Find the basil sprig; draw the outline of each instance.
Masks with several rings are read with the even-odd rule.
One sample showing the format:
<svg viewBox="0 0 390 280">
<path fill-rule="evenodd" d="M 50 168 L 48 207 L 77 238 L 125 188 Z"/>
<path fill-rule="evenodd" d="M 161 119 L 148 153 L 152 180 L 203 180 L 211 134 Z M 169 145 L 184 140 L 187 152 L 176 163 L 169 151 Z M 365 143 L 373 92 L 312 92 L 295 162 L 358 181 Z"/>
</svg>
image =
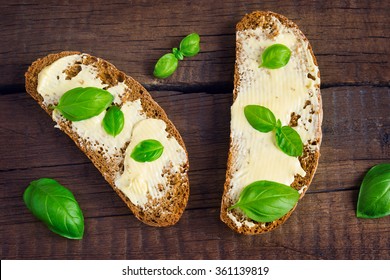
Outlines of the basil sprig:
<svg viewBox="0 0 390 280">
<path fill-rule="evenodd" d="M 67 119 L 71 121 L 79 121 L 91 118 L 98 115 L 102 112 L 111 104 L 113 100 L 113 96 L 107 91 L 99 88 L 91 87 L 77 87 L 66 92 L 60 99 L 58 105 L 53 108 L 60 111 L 63 116 Z"/>
<path fill-rule="evenodd" d="M 271 110 L 263 106 L 255 105 L 247 105 L 244 109 L 244 114 L 247 120 L 252 127 L 257 130 L 261 132 L 266 132 L 275 131 L 276 141 L 279 148 L 287 155 L 296 157 L 302 155 L 303 151 L 303 144 L 300 135 L 292 128 L 288 126 L 282 126 L 280 120 L 275 117 Z"/>
<path fill-rule="evenodd" d="M 230 210 L 238 207 L 251 219 L 258 222 L 272 222 L 282 217 L 290 211 L 296 204 L 300 197 L 299 192 L 289 186 L 279 183 L 271 181 L 261 180 L 263 181 L 257 181 L 245 187 L 241 192 L 237 203 L 227 209 Z"/>
<path fill-rule="evenodd" d="M 287 65 L 291 56 L 291 52 L 289 48 L 286 46 L 282 44 L 273 44 L 265 49 L 262 55 L 261 59 L 262 61 L 259 67 L 264 67 L 270 69 L 277 69 Z"/>
<path fill-rule="evenodd" d="M 102 122 L 103 127 L 108 134 L 114 136 L 114 137 L 121 133 L 122 130 L 124 126 L 124 121 L 125 121 L 123 112 L 121 110 L 118 106 L 113 106 L 108 109 Z"/>
<path fill-rule="evenodd" d="M 362 182 L 359 193 L 357 205 L 357 210 L 356 214 L 358 218 L 378 218 L 390 215 L 390 163 L 382 163 L 384 164 L 379 164 L 371 168 L 366 174 Z"/>
<path fill-rule="evenodd" d="M 158 78 L 166 78 L 172 75 L 177 69 L 179 60 L 183 60 L 185 56 L 186 57 L 190 57 L 194 56 L 198 54 L 200 50 L 200 36 L 196 33 L 191 33 L 184 38 L 181 42 L 179 48 L 173 48 L 172 53 L 168 53 L 162 56 L 157 62 L 154 69 L 153 75 Z"/>
<path fill-rule="evenodd" d="M 60 184 L 55 180 L 46 178 L 42 178 L 31 182 L 25 191 L 23 197 L 25 203 L 28 209 L 40 220 L 46 224 L 51 231 L 64 237 L 71 239 L 82 239 L 84 232 L 84 219 L 83 214 L 72 192 Z"/>
<path fill-rule="evenodd" d="M 139 162 L 151 162 L 156 160 L 162 155 L 164 148 L 162 144 L 158 141 L 153 139 L 150 139 L 142 141 L 135 146 L 130 156 L 136 161 Z"/>
</svg>

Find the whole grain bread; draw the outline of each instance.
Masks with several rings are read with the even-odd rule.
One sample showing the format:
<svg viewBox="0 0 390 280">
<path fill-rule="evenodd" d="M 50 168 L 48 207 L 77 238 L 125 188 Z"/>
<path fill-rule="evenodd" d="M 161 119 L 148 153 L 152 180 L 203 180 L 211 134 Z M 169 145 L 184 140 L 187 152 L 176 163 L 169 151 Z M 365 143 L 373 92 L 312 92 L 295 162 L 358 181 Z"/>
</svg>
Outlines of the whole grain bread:
<svg viewBox="0 0 390 280">
<path fill-rule="evenodd" d="M 284 216 L 279 219 L 272 222 L 263 223 L 254 221 L 249 218 L 241 211 L 232 210 L 228 210 L 229 207 L 236 203 L 229 195 L 229 191 L 232 187 L 231 179 L 235 171 L 233 164 L 237 152 L 232 144 L 232 133 L 230 136 L 230 146 L 227 164 L 226 180 L 224 186 L 224 191 L 221 204 L 221 208 L 220 219 L 232 229 L 241 234 L 259 234 L 268 232 L 283 224 L 290 216 L 296 207 L 296 206 Z M 297 174 L 294 181 L 290 186 L 299 191 L 301 200 L 307 190 L 312 180 L 318 164 L 320 154 L 319 147 L 322 139 L 321 127 L 322 117 L 322 107 L 320 91 L 320 76 L 318 70 L 317 77 L 313 77 L 310 73 L 307 74 L 309 78 L 316 82 L 315 89 L 312 94 L 318 98 L 319 110 L 310 112 L 317 115 L 316 131 L 313 140 L 311 144 L 317 146 L 319 149 L 312 150 L 305 144 L 303 155 L 299 159 L 301 166 L 306 173 L 304 177 Z M 246 15 L 240 20 L 236 26 L 236 32 L 261 28 L 267 38 L 273 39 L 278 35 L 279 31 L 276 22 L 280 23 L 286 28 L 292 30 L 297 37 L 304 41 L 315 65 L 318 65 L 310 44 L 307 39 L 296 24 L 279 14 L 267 11 L 256 11 Z M 236 43 L 236 56 L 234 80 L 233 103 L 240 93 L 239 90 L 240 85 L 243 81 L 239 71 L 239 65 L 244 62 L 240 60 L 240 55 L 242 51 L 242 39 L 237 36 Z M 292 113 L 289 126 L 296 126 L 299 115 Z M 242 221 L 241 226 L 231 219 L 232 215 L 236 221 Z M 270 159 L 261 159 L 265 161 Z"/>
<path fill-rule="evenodd" d="M 153 226 L 169 226 L 177 223 L 186 207 L 189 195 L 189 181 L 187 173 L 189 168 L 188 155 L 183 140 L 181 136 L 162 108 L 154 101 L 146 89 L 139 83 L 131 77 L 118 70 L 114 65 L 102 59 L 87 54 L 83 54 L 82 59 L 66 70 L 69 79 L 77 75 L 80 70 L 81 64 L 94 66 L 97 70 L 98 76 L 102 82 L 110 87 L 123 82 L 129 88 L 121 98 L 121 102 L 123 103 L 140 99 L 144 114 L 149 118 L 160 119 L 166 123 L 166 130 L 169 136 L 167 137 L 174 137 L 185 152 L 187 160 L 180 168 L 180 172 L 170 172 L 170 170 L 164 170 L 167 172 L 168 184 L 165 186 L 158 186 L 164 189 L 165 195 L 158 199 L 149 199 L 145 207 L 141 207 L 133 204 L 125 194 L 115 186 L 115 178 L 117 174 L 123 172 L 124 166 L 124 157 L 125 149 L 122 149 L 120 153 L 111 157 L 106 156 L 89 142 L 88 139 L 84 139 L 73 130 L 70 121 L 64 119 L 55 125 L 66 133 L 74 142 L 87 156 L 101 173 L 105 179 L 131 210 L 138 219 L 147 224 Z M 38 74 L 46 67 L 62 57 L 79 54 L 79 52 L 64 51 L 59 53 L 50 54 L 33 62 L 25 74 L 25 84 L 27 93 L 31 95 L 51 117 L 53 110 L 43 103 L 43 97 L 37 92 L 38 80 Z"/>
</svg>

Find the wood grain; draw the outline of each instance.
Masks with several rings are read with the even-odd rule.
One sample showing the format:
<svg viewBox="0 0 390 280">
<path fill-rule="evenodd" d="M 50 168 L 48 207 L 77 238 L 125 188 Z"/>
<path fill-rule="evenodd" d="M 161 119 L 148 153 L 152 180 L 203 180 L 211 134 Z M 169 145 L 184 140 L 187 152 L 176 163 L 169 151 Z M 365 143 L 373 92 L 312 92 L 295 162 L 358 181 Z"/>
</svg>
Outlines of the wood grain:
<svg viewBox="0 0 390 280">
<path fill-rule="evenodd" d="M 21 90 L 24 83 L 23 74 L 31 62 L 51 52 L 58 52 L 64 50 L 75 50 L 90 53 L 108 60 L 125 72 L 131 75 L 149 88 L 161 90 L 161 86 L 171 90 L 190 84 L 197 87 L 211 86 L 216 90 L 231 90 L 233 86 L 233 68 L 235 52 L 235 25 L 244 14 L 256 10 L 269 10 L 280 13 L 295 21 L 309 39 L 320 64 L 323 84 L 327 86 L 345 84 L 366 84 L 389 85 L 390 75 L 390 56 L 388 50 L 390 27 L 390 20 L 388 16 L 390 5 L 389 1 L 296 1 L 282 5 L 279 1 L 245 1 L 245 3 L 229 0 L 211 4 L 208 0 L 196 1 L 130 1 L 120 0 L 115 2 L 95 0 L 74 3 L 65 1 L 61 4 L 46 4 L 42 1 L 18 1 L 0 3 L 0 33 L 2 37 L 2 46 L 0 52 L 0 90 Z M 201 53 L 196 57 L 181 62 L 179 70 L 169 80 L 156 80 L 152 75 L 154 65 L 159 57 L 179 44 L 181 39 L 192 31 L 201 34 Z"/>
<path fill-rule="evenodd" d="M 390 26 L 388 1 L 232 1 L 124 1 L 67 1 L 16 1 L 0 3 L 0 121 L 0 219 L 1 259 L 390 259 L 390 217 L 378 219 L 357 219 L 355 215 L 359 186 L 366 171 L 375 164 L 390 161 L 390 53 L 388 47 Z M 242 236 L 233 232 L 219 220 L 219 210 L 224 181 L 229 140 L 229 125 L 232 96 L 235 47 L 235 24 L 244 14 L 255 10 L 269 10 L 283 14 L 298 24 L 311 42 L 321 70 L 323 108 L 324 108 L 322 155 L 313 183 L 290 219 L 275 231 L 259 236 Z M 189 153 L 191 193 L 187 209 L 177 225 L 167 228 L 155 228 L 144 225 L 135 218 L 94 167 L 67 136 L 54 127 L 54 123 L 24 91 L 24 73 L 31 62 L 49 53 L 64 50 L 79 50 L 108 60 L 146 86 L 182 134 Z M 72 190 L 85 215 L 85 237 L 79 241 L 65 239 L 52 233 L 28 211 L 23 202 L 22 195 L 29 182 L 42 177 L 53 177 Z M 151 75 L 154 64 L 160 56 L 179 44 L 181 38 L 193 31 L 201 35 L 201 51 L 199 55 L 182 61 L 177 72 L 170 79 L 158 80 Z"/>
<path fill-rule="evenodd" d="M 281 227 L 269 234 L 258 236 L 243 236 L 235 234 L 218 220 L 219 210 L 215 208 L 195 209 L 186 212 L 176 226 L 158 229 L 145 226 L 129 215 L 119 215 L 103 217 L 88 217 L 89 209 L 83 211 L 86 215 L 86 229 L 84 238 L 80 241 L 67 240 L 50 232 L 40 222 L 28 221 L 7 225 L 7 230 L 1 229 L 2 233 L 12 233 L 12 237 L 3 239 L 3 257 L 23 259 L 137 259 L 367 259 L 390 259 L 390 242 L 388 238 L 389 230 L 388 219 L 372 220 L 359 220 L 355 218 L 354 205 L 357 191 L 334 192 L 331 196 L 327 193 L 308 194 L 300 204 L 294 215 Z"/>
</svg>

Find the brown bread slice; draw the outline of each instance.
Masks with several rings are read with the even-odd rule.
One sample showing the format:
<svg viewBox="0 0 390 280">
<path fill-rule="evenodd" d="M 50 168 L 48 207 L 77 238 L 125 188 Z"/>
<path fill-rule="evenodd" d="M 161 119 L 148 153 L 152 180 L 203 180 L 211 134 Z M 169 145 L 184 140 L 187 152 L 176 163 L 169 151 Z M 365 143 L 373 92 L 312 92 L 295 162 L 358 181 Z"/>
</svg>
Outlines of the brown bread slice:
<svg viewBox="0 0 390 280">
<path fill-rule="evenodd" d="M 89 65 L 97 69 L 98 76 L 101 81 L 111 87 L 123 82 L 129 88 L 121 97 L 120 106 L 129 101 L 140 99 L 143 111 L 147 118 L 161 119 L 165 122 L 168 135 L 175 138 L 180 146 L 184 149 L 186 157 L 186 162 L 180 166 L 180 171 L 164 170 L 168 185 L 157 187 L 166 193 L 161 197 L 152 199 L 149 195 L 148 201 L 145 207 L 141 207 L 133 204 L 125 194 L 115 186 L 115 178 L 124 171 L 124 157 L 125 149 L 129 143 L 117 154 L 110 156 L 105 155 L 102 151 L 96 148 L 96 143 L 91 143 L 89 140 L 82 137 L 73 129 L 70 121 L 63 119 L 57 122 L 56 126 L 67 134 L 75 143 L 88 157 L 115 191 L 132 211 L 137 218 L 148 225 L 157 226 L 169 226 L 177 223 L 186 207 L 189 195 L 189 182 L 187 173 L 189 168 L 188 155 L 182 138 L 178 131 L 169 119 L 164 111 L 152 98 L 145 88 L 131 77 L 118 70 L 114 65 L 102 59 L 87 54 L 83 54 L 81 59 L 71 67 L 67 67 L 66 73 L 68 80 L 76 76 L 80 70 L 80 64 Z M 60 53 L 50 54 L 32 63 L 25 75 L 26 90 L 51 117 L 53 110 L 43 102 L 43 98 L 37 91 L 39 73 L 46 67 L 61 58 L 81 53 L 65 51 Z M 85 83 L 85 87 L 90 86 Z"/>
<path fill-rule="evenodd" d="M 285 28 L 293 33 L 300 40 L 300 45 L 305 47 L 313 63 L 317 66 L 317 62 L 310 45 L 304 34 L 300 31 L 297 25 L 283 16 L 272 12 L 256 11 L 244 16 L 240 22 L 236 25 L 236 57 L 234 81 L 233 101 L 235 101 L 240 94 L 240 89 L 243 83 L 248 82 L 243 78 L 244 74 L 238 69 L 242 64 L 247 62 L 243 61 L 245 49 L 243 40 L 248 40 L 248 37 L 237 35 L 241 32 L 251 31 L 260 29 L 265 38 L 273 40 L 277 43 L 277 37 L 280 31 Z M 224 186 L 224 191 L 222 199 L 220 219 L 232 229 L 239 233 L 246 234 L 259 234 L 271 231 L 283 223 L 290 217 L 296 206 L 284 216 L 279 219 L 272 222 L 263 223 L 254 221 L 249 218 L 239 209 L 228 210 L 228 208 L 237 202 L 237 197 L 233 198 L 230 194 L 232 189 L 232 179 L 236 171 L 234 164 L 239 152 L 230 132 L 230 146 L 227 165 L 226 180 Z M 322 113 L 322 107 L 320 91 L 320 75 L 317 67 L 316 75 L 310 72 L 304 73 L 314 84 L 314 90 L 308 91 L 308 95 L 314 96 L 318 106 L 313 106 L 310 112 L 312 118 L 313 133 L 311 143 L 304 143 L 304 154 L 298 158 L 302 169 L 306 172 L 306 176 L 295 175 L 290 186 L 300 192 L 300 198 L 302 198 L 311 182 L 317 167 L 320 154 L 319 149 L 322 137 L 321 131 Z M 292 111 L 289 125 L 293 127 L 298 126 L 300 115 Z M 309 64 L 307 58 L 299 58 L 304 68 Z M 301 107 L 312 106 L 309 101 L 303 101 Z M 292 57 L 298 53 L 295 49 L 292 49 Z M 262 38 L 256 37 L 255 39 L 260 43 Z M 261 160 L 272 161 L 272 159 L 266 158 Z"/>
</svg>

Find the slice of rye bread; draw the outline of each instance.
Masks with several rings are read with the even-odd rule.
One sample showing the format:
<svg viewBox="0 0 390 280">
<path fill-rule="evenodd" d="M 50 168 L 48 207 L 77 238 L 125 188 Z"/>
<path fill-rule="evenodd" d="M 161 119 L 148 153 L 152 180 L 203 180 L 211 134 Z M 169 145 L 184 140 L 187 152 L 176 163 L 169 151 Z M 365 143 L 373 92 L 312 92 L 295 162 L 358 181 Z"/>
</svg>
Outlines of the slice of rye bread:
<svg viewBox="0 0 390 280">
<path fill-rule="evenodd" d="M 227 209 L 235 203 L 229 195 L 229 191 L 232 187 L 231 181 L 234 173 L 233 162 L 237 152 L 232 144 L 232 133 L 230 136 L 230 145 L 227 164 L 226 180 L 224 186 L 224 191 L 221 204 L 221 208 L 220 219 L 232 229 L 241 234 L 259 234 L 268 232 L 283 224 L 290 216 L 295 209 L 296 205 L 287 214 L 275 221 L 263 223 L 254 221 L 247 217 L 242 211 L 234 209 L 233 211 Z M 322 138 L 321 126 L 322 120 L 322 105 L 320 91 L 320 75 L 318 70 L 317 77 L 313 77 L 309 72 L 306 76 L 316 82 L 313 94 L 318 100 L 318 110 L 310 112 L 317 115 L 315 126 L 316 126 L 314 138 L 311 144 L 317 147 L 314 151 L 305 144 L 303 155 L 298 158 L 302 168 L 307 174 L 303 177 L 297 174 L 294 176 L 294 180 L 291 187 L 299 191 L 301 200 L 307 190 L 312 180 L 317 168 L 320 154 L 319 149 Z M 310 45 L 307 39 L 299 29 L 297 25 L 283 16 L 272 12 L 256 11 L 246 15 L 240 20 L 236 26 L 236 32 L 254 29 L 261 28 L 267 38 L 271 39 L 278 35 L 279 31 L 276 22 L 277 20 L 284 26 L 292 30 L 296 36 L 300 38 L 305 43 L 315 65 L 318 66 L 317 62 Z M 239 94 L 239 86 L 242 81 L 239 70 L 240 60 L 240 53 L 243 52 L 241 39 L 237 37 L 236 44 L 236 58 L 234 80 L 233 103 Z M 289 125 L 293 127 L 297 125 L 297 122 L 300 116 L 292 112 Z M 228 216 L 233 215 L 236 220 L 243 222 L 240 226 Z M 301 104 L 305 106 L 308 104 Z"/>
<path fill-rule="evenodd" d="M 163 187 L 166 192 L 161 198 L 152 199 L 148 196 L 148 201 L 144 208 L 133 204 L 125 194 L 115 186 L 115 177 L 118 173 L 122 173 L 124 169 L 124 155 L 128 142 L 121 151 L 121 154 L 117 154 L 111 157 L 104 156 L 98 149 L 92 149 L 93 144 L 79 136 L 72 128 L 71 122 L 63 119 L 56 126 L 63 131 L 73 140 L 80 150 L 84 152 L 101 173 L 105 179 L 131 210 L 137 218 L 148 225 L 161 227 L 173 225 L 178 222 L 183 213 L 188 201 L 189 193 L 189 181 L 187 173 L 189 168 L 188 155 L 182 138 L 178 131 L 169 119 L 164 111 L 152 98 L 145 88 L 131 77 L 118 70 L 114 65 L 102 59 L 87 54 L 83 54 L 83 61 L 77 62 L 86 65 L 92 65 L 97 68 L 98 76 L 105 85 L 114 86 L 123 81 L 129 89 L 121 98 L 122 104 L 128 101 L 132 101 L 140 99 L 144 114 L 149 118 L 160 119 L 166 123 L 166 130 L 169 137 L 174 137 L 185 152 L 187 161 L 180 168 L 179 173 L 169 173 L 170 170 L 166 170 L 168 178 L 169 185 L 159 187 Z M 38 80 L 38 75 L 44 68 L 60 58 L 67 56 L 82 53 L 65 51 L 60 53 L 50 54 L 32 63 L 25 75 L 26 90 L 51 117 L 52 115 L 52 109 L 47 107 L 43 102 L 43 97 L 37 92 Z M 75 64 L 74 66 L 67 69 L 66 73 L 69 78 L 76 76 L 80 70 L 80 65 Z"/>
</svg>

